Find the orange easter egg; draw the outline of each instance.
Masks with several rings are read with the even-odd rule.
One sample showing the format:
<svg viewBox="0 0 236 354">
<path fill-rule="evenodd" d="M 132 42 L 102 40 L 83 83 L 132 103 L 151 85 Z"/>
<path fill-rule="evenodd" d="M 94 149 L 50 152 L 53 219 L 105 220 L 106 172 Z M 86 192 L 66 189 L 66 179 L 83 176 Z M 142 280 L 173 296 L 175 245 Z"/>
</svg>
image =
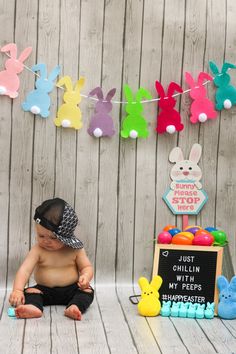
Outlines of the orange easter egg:
<svg viewBox="0 0 236 354">
<path fill-rule="evenodd" d="M 176 228 L 176 226 L 168 224 L 169 225 L 166 225 L 163 229 L 163 231 L 169 231 L 171 229 Z"/>
<path fill-rule="evenodd" d="M 172 244 L 181 245 L 192 245 L 192 239 L 191 239 L 187 236 L 186 235 L 182 235 L 179 233 L 172 237 L 172 242 L 171 242 Z"/>
<path fill-rule="evenodd" d="M 193 240 L 194 236 L 191 232 L 183 231 L 185 232 L 181 232 L 178 234 L 176 235 L 182 235 L 187 237 L 191 240 Z"/>
</svg>

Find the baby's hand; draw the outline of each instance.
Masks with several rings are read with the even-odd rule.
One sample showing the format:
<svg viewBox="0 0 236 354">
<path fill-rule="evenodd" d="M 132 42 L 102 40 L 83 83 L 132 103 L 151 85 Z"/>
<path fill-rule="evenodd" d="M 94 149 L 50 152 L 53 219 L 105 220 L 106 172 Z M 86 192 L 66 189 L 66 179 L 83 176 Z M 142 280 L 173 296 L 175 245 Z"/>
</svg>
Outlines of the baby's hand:
<svg viewBox="0 0 236 354">
<path fill-rule="evenodd" d="M 89 287 L 90 283 L 89 285 L 89 280 L 85 274 L 83 275 L 82 275 L 79 277 L 78 284 L 81 289 L 85 289 Z"/>
<path fill-rule="evenodd" d="M 13 290 L 10 295 L 9 300 L 9 304 L 10 302 L 11 306 L 13 306 L 17 307 L 17 306 L 25 303 L 25 299 L 23 291 L 19 290 Z"/>
</svg>

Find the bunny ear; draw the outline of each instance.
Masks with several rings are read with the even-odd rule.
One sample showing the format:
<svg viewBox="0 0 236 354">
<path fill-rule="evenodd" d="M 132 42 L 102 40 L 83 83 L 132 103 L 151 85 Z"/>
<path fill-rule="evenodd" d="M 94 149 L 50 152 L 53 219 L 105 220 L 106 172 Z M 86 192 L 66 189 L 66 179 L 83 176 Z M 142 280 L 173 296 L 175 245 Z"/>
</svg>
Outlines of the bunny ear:
<svg viewBox="0 0 236 354">
<path fill-rule="evenodd" d="M 45 79 L 47 78 L 47 72 L 46 65 L 42 63 L 43 64 L 37 64 L 33 66 L 32 66 L 31 70 L 35 72 L 40 71 L 40 76 Z"/>
<path fill-rule="evenodd" d="M 203 84 L 204 80 L 207 80 L 212 81 L 213 79 L 208 73 L 204 72 L 200 72 L 198 76 L 198 84 L 201 85 Z"/>
<path fill-rule="evenodd" d="M 222 67 L 222 73 L 226 73 L 229 68 L 236 68 L 236 66 L 233 64 L 226 62 L 225 62 Z"/>
<path fill-rule="evenodd" d="M 169 161 L 172 163 L 176 163 L 180 161 L 183 161 L 184 159 L 184 158 L 181 148 L 177 147 L 173 148 L 169 155 Z"/>
<path fill-rule="evenodd" d="M 183 90 L 177 83 L 173 82 L 171 82 L 168 87 L 167 94 L 168 97 L 171 97 L 175 91 L 177 91 L 181 93 L 183 92 Z"/>
<path fill-rule="evenodd" d="M 124 91 L 126 98 L 129 104 L 130 103 L 133 101 L 133 94 L 131 89 L 128 85 L 124 85 Z"/>
<path fill-rule="evenodd" d="M 99 100 L 103 100 L 104 97 L 103 94 L 101 87 L 96 87 L 96 88 L 92 90 L 89 94 L 89 96 L 92 96 L 97 95 L 97 96 Z"/>
<path fill-rule="evenodd" d="M 136 94 L 136 102 L 140 102 L 142 98 L 143 97 L 149 99 L 153 98 L 152 97 L 148 90 L 147 90 L 143 88 L 139 88 L 139 89 Z"/>
<path fill-rule="evenodd" d="M 193 162 L 198 163 L 198 162 L 200 159 L 202 151 L 202 149 L 201 145 L 196 143 L 197 144 L 193 144 L 193 145 L 190 152 L 189 159 L 189 160 Z"/>
<path fill-rule="evenodd" d="M 61 69 L 59 65 L 57 66 L 53 69 L 49 75 L 48 80 L 50 81 L 54 81 L 56 78 L 60 73 Z"/>
<path fill-rule="evenodd" d="M 16 59 L 17 59 L 17 47 L 15 43 L 10 43 L 6 45 L 1 48 L 1 52 L 8 52 L 9 50 L 11 58 Z"/>
<path fill-rule="evenodd" d="M 114 89 L 111 89 L 108 93 L 106 97 L 106 101 L 111 101 L 112 97 L 114 96 L 116 92 L 116 88 L 112 88 Z"/>
<path fill-rule="evenodd" d="M 213 61 L 209 61 L 209 65 L 211 70 L 214 75 L 215 75 L 219 74 L 219 70 L 215 63 Z"/>
<path fill-rule="evenodd" d="M 165 96 L 165 92 L 163 87 L 160 82 L 156 80 L 155 85 L 157 93 L 159 94 L 160 98 L 164 98 Z"/>
<path fill-rule="evenodd" d="M 159 276 L 154 276 L 152 280 L 150 285 L 157 289 L 158 291 L 161 286 L 163 281 L 161 277 Z"/>
<path fill-rule="evenodd" d="M 58 81 L 56 85 L 59 87 L 60 85 L 60 87 L 64 85 L 65 86 L 67 91 L 73 91 L 73 87 L 72 82 L 70 76 L 65 76 L 63 77 Z"/>
<path fill-rule="evenodd" d="M 225 278 L 227 277 L 225 277 L 221 275 L 222 276 L 218 276 L 217 281 L 217 285 L 219 290 L 221 291 L 228 287 L 229 283 L 227 279 Z"/>
<path fill-rule="evenodd" d="M 28 47 L 24 49 L 20 55 L 18 59 L 22 64 L 27 58 L 28 58 L 32 51 L 32 47 Z"/>
<path fill-rule="evenodd" d="M 189 72 L 185 72 L 185 81 L 188 83 L 189 87 L 193 88 L 195 86 L 195 82 L 192 76 Z"/>
<path fill-rule="evenodd" d="M 75 85 L 75 91 L 80 91 L 82 87 L 83 87 L 85 82 L 85 78 L 83 77 L 82 77 L 78 80 L 77 81 Z"/>
<path fill-rule="evenodd" d="M 138 283 L 140 287 L 141 291 L 142 290 L 149 285 L 149 284 L 148 280 L 144 277 L 140 277 L 138 281 Z"/>
<path fill-rule="evenodd" d="M 236 276 L 232 277 L 232 278 L 230 282 L 230 289 L 234 291 L 235 293 L 236 291 Z"/>
</svg>

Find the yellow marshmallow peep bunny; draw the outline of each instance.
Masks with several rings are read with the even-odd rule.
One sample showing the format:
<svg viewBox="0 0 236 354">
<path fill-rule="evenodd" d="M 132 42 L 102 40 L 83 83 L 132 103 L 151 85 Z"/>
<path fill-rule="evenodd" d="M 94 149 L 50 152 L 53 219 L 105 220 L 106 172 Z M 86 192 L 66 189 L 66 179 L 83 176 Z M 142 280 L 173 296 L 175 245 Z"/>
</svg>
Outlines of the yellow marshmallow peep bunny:
<svg viewBox="0 0 236 354">
<path fill-rule="evenodd" d="M 140 315 L 150 317 L 157 316 L 160 312 L 161 308 L 161 304 L 159 300 L 159 295 L 158 291 L 162 284 L 162 279 L 161 277 L 157 275 L 158 276 L 154 276 L 150 284 L 149 284 L 148 280 L 144 277 L 139 278 L 138 282 L 141 290 L 142 291 L 141 295 L 141 299 L 138 304 L 138 311 Z"/>
<path fill-rule="evenodd" d="M 63 96 L 63 99 L 65 103 L 60 106 L 57 112 L 57 116 L 54 120 L 55 126 L 61 126 L 65 128 L 69 128 L 80 129 L 83 125 L 81 118 L 82 116 L 81 111 L 78 105 L 80 103 L 81 99 L 80 91 L 84 84 L 85 80 L 82 76 L 76 83 L 74 89 L 70 76 L 64 76 L 57 82 L 57 86 L 65 86 L 66 90 Z"/>
</svg>

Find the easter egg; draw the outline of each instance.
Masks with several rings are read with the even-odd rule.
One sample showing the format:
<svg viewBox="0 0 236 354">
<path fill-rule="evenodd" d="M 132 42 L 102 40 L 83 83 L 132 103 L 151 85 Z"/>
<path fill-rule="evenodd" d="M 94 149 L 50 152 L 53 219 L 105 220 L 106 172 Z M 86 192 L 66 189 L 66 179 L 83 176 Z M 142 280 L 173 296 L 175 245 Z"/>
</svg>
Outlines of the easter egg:
<svg viewBox="0 0 236 354">
<path fill-rule="evenodd" d="M 192 232 L 190 233 L 194 234 L 199 230 L 202 228 L 200 226 L 196 226 L 192 225 L 194 226 L 188 226 L 183 230 L 185 231 Z"/>
<path fill-rule="evenodd" d="M 204 229 L 197 231 L 192 242 L 193 245 L 207 246 L 211 246 L 213 244 L 214 240 L 214 238 L 211 233 L 210 233 L 206 230 L 202 230 Z"/>
<path fill-rule="evenodd" d="M 194 236 L 194 234 L 188 231 L 185 231 L 178 233 L 178 235 L 182 235 L 187 237 L 192 240 L 193 240 Z"/>
<path fill-rule="evenodd" d="M 177 228 L 173 228 L 175 229 L 171 229 L 168 231 L 171 235 L 172 236 L 173 236 L 179 233 L 180 231 L 181 233 L 181 230 Z"/>
<path fill-rule="evenodd" d="M 172 237 L 169 232 L 165 231 L 164 231 L 160 233 L 157 238 L 157 242 L 163 244 L 170 244 L 172 239 Z"/>
<path fill-rule="evenodd" d="M 169 225 L 166 225 L 163 229 L 163 231 L 170 231 L 168 230 L 172 229 L 176 228 L 176 226 L 168 224 Z"/>
<path fill-rule="evenodd" d="M 210 232 L 215 231 L 216 231 L 218 230 L 214 227 L 207 227 L 204 229 Z"/>
<path fill-rule="evenodd" d="M 227 236 L 225 232 L 221 230 L 215 230 L 217 231 L 212 231 L 211 234 L 213 235 L 214 239 L 214 245 L 218 245 L 222 246 L 228 243 Z"/>
<path fill-rule="evenodd" d="M 183 235 L 180 233 L 172 237 L 172 242 L 171 242 L 172 244 L 181 245 L 192 245 L 192 238 L 191 240 L 188 236 L 184 235 Z"/>
</svg>

